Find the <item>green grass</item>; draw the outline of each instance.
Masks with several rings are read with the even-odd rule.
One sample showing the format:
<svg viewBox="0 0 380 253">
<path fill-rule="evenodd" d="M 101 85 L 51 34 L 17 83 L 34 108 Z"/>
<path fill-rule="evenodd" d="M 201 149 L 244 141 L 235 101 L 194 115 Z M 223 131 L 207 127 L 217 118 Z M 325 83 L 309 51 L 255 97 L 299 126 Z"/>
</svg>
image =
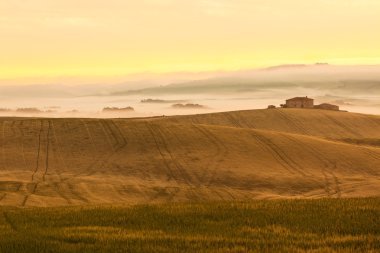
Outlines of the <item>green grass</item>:
<svg viewBox="0 0 380 253">
<path fill-rule="evenodd" d="M 380 198 L 364 199 L 287 200 L 240 202 L 183 204 L 147 205 L 128 207 L 112 206 L 86 207 L 42 208 L 17 209 L 4 207 L 0 208 L 0 252 L 10 253 L 15 252 L 172 252 L 327 252 L 380 252 Z"/>
</svg>

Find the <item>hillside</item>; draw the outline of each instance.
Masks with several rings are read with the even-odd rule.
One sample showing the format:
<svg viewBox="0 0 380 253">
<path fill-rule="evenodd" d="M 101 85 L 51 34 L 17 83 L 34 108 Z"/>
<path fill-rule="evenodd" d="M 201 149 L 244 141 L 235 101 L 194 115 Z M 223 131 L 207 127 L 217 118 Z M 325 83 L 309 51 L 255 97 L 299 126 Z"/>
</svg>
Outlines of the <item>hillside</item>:
<svg viewBox="0 0 380 253">
<path fill-rule="evenodd" d="M 380 116 L 376 115 L 370 115 L 337 111 L 333 111 L 312 109 L 282 109 L 268 110 L 256 110 L 238 111 L 208 114 L 204 114 L 185 116 L 167 117 L 165 121 L 182 124 L 183 123 L 203 124 L 214 125 L 267 130 L 291 133 L 335 139 L 342 139 L 351 138 L 356 139 L 371 138 L 380 139 Z"/>
<path fill-rule="evenodd" d="M 354 143 L 345 143 L 335 139 L 380 139 L 380 116 L 313 110 L 289 110 L 258 110 L 188 116 L 165 117 L 141 119 L 56 119 L 0 118 L 0 204 L 16 206 L 48 206 L 105 203 L 151 203 L 171 201 L 190 201 L 268 198 L 286 198 L 355 197 L 378 196 L 380 191 L 380 147 Z"/>
</svg>

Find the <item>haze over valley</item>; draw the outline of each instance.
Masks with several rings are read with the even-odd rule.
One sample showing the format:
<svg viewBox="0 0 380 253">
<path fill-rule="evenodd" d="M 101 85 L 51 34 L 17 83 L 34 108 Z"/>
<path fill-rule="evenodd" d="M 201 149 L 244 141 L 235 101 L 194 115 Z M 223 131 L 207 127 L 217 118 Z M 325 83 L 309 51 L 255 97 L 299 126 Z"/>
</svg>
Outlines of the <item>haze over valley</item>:
<svg viewBox="0 0 380 253">
<path fill-rule="evenodd" d="M 314 97 L 318 103 L 331 103 L 339 105 L 341 109 L 353 112 L 380 114 L 380 66 L 337 66 L 325 64 L 315 64 L 313 65 L 285 65 L 261 69 L 241 71 L 198 73 L 182 73 L 162 75 L 128 76 L 119 83 L 109 83 L 113 79 L 96 84 L 85 84 L 85 79 L 80 82 L 62 78 L 62 83 L 49 83 L 34 85 L 26 83 L 15 85 L 8 85 L 6 80 L 1 81 L 0 92 L 0 114 L 6 116 L 80 117 L 134 117 L 202 113 L 265 108 L 271 104 L 278 106 L 286 99 L 295 96 L 305 96 Z M 135 108 L 133 112 L 109 115 L 101 112 L 104 107 L 130 107 Z M 191 110 L 184 110 L 171 106 L 179 102 L 198 104 L 204 106 Z M 36 108 L 40 112 L 19 112 L 16 108 Z"/>
</svg>

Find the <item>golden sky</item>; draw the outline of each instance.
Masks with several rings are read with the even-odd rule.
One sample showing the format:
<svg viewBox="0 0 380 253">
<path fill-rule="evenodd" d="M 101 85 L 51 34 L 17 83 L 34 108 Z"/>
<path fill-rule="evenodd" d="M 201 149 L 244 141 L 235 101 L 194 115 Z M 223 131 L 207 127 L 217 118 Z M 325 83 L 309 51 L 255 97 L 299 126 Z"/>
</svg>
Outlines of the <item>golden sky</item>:
<svg viewBox="0 0 380 253">
<path fill-rule="evenodd" d="M 289 63 L 303 63 L 326 62 L 338 64 L 380 64 L 380 0 L 106 0 L 0 0 L 0 79 L 45 76 L 108 76 L 144 72 L 158 72 L 234 70 Z"/>
</svg>

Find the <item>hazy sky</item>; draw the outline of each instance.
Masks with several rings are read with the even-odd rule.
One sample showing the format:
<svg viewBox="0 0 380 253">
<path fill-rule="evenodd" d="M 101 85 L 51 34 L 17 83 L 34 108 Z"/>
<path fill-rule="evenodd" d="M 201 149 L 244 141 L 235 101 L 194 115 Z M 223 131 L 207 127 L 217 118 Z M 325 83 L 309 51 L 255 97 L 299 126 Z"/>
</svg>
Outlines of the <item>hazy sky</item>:
<svg viewBox="0 0 380 253">
<path fill-rule="evenodd" d="M 93 75 L 117 75 L 147 71 L 158 72 L 187 71 L 230 70 L 289 63 L 326 62 L 344 64 L 369 64 L 380 63 L 380 0 L 106 0 L 0 0 L 0 79 L 40 76 Z"/>
</svg>

